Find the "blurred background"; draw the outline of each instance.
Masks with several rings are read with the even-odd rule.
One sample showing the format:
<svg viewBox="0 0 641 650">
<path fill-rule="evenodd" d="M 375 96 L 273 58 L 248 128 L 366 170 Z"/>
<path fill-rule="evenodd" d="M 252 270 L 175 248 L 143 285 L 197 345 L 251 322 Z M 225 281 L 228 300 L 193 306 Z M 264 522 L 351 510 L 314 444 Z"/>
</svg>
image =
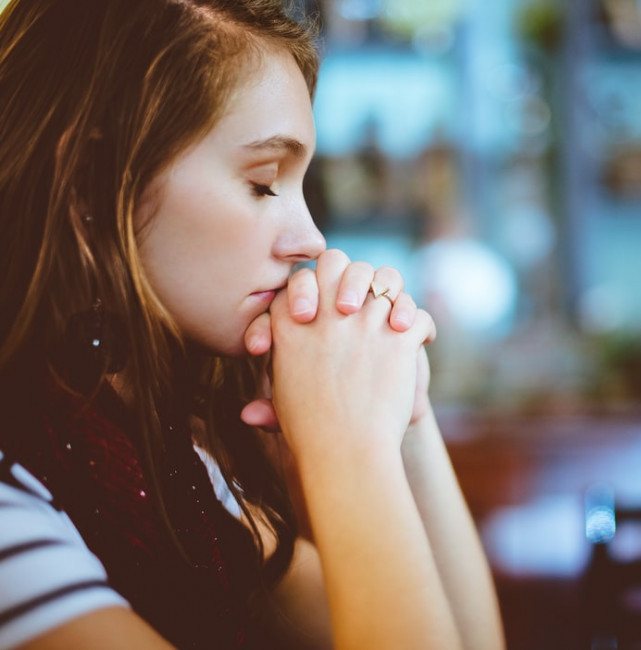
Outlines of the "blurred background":
<svg viewBox="0 0 641 650">
<path fill-rule="evenodd" d="M 431 394 L 459 477 L 480 529 L 497 581 L 510 649 L 641 648 L 641 575 L 637 556 L 641 554 L 641 296 L 641 0 L 297 0 L 297 10 L 318 17 L 323 61 L 315 102 L 319 150 L 307 178 L 308 203 L 330 245 L 342 248 L 353 258 L 399 267 L 417 301 L 434 315 L 440 335 L 429 351 L 433 372 Z"/>
<path fill-rule="evenodd" d="M 291 0 L 296 12 L 317 17 L 323 62 L 315 102 L 318 150 L 305 182 L 309 205 L 330 246 L 342 247 L 352 258 L 399 267 L 418 303 L 433 314 L 440 334 L 429 350 L 433 374 L 431 394 L 457 474 L 478 525 L 496 580 L 510 650 L 641 649 L 641 0 Z"/>
</svg>

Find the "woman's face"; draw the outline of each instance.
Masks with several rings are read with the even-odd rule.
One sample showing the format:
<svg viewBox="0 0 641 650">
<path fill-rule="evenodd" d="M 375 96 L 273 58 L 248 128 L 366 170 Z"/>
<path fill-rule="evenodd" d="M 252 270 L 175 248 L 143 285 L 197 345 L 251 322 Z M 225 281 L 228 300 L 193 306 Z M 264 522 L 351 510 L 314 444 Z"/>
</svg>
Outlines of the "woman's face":
<svg viewBox="0 0 641 650">
<path fill-rule="evenodd" d="M 315 134 L 309 93 L 302 74 L 290 54 L 269 51 L 257 73 L 250 76 L 233 95 L 225 115 L 207 135 L 178 157 L 152 184 L 161 190 L 150 223 L 142 231 L 138 241 L 142 262 L 153 288 L 186 337 L 222 354 L 237 355 L 244 353 L 243 334 L 252 320 L 267 310 L 276 290 L 283 287 L 294 264 L 317 257 L 325 248 L 324 238 L 313 223 L 302 194 L 302 181 L 315 145 Z"/>
</svg>

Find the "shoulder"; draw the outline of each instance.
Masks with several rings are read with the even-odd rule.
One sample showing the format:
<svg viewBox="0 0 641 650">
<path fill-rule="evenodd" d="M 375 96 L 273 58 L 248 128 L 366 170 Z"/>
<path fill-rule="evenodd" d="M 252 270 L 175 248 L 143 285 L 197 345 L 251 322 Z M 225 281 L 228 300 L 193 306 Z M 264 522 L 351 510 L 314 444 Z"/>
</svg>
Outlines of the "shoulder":
<svg viewBox="0 0 641 650">
<path fill-rule="evenodd" d="M 0 648 L 10 648 L 26 642 L 66 622 L 100 608 L 118 606 L 127 608 L 127 602 L 109 587 L 104 567 L 86 546 L 79 533 L 65 513 L 57 509 L 47 488 L 19 465 L 11 462 L 0 450 Z"/>
</svg>

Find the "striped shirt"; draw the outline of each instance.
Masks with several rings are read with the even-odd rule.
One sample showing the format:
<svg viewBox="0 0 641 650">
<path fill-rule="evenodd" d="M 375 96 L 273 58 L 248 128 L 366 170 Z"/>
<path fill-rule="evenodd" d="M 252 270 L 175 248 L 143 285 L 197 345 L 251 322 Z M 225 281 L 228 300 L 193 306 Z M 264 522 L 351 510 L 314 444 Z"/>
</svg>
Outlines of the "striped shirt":
<svg viewBox="0 0 641 650">
<path fill-rule="evenodd" d="M 0 451 L 0 650 L 13 648 L 81 615 L 109 606 L 129 606 L 126 600 L 108 585 L 105 569 L 98 559 L 87 547 L 74 525 L 65 513 L 57 509 L 52 496 L 45 486 L 18 464 L 12 464 Z"/>
</svg>

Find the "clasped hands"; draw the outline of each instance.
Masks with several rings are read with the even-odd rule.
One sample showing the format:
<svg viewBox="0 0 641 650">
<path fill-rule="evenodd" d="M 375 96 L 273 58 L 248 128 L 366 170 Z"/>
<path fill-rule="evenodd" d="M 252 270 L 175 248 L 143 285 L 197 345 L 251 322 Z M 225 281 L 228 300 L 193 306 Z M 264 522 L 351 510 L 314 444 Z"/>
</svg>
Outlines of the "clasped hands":
<svg viewBox="0 0 641 650">
<path fill-rule="evenodd" d="M 411 296 L 403 291 L 404 285 L 401 273 L 390 267 L 375 268 L 365 262 L 351 262 L 342 251 L 332 249 L 324 252 L 317 260 L 316 271 L 306 268 L 300 269 L 291 276 L 287 287 L 276 296 L 268 312 L 262 314 L 251 323 L 245 334 L 245 345 L 250 355 L 259 356 L 271 351 L 276 376 L 278 370 L 292 382 L 303 384 L 318 370 L 318 382 L 331 381 L 340 384 L 342 377 L 351 372 L 355 360 L 368 356 L 364 351 L 373 351 L 397 340 L 388 336 L 409 337 L 414 344 L 416 359 L 413 379 L 414 395 L 408 423 L 416 422 L 428 411 L 429 366 L 423 343 L 430 343 L 436 335 L 434 322 L 424 310 L 418 309 Z M 241 414 L 241 419 L 248 424 L 268 429 L 281 429 L 276 411 L 287 411 L 287 398 L 281 399 L 282 407 L 278 408 L 278 394 L 273 395 L 268 384 L 264 396 L 247 404 Z M 369 375 L 375 374 L 378 369 L 389 375 L 395 367 L 392 349 L 378 367 L 371 361 Z M 375 298 L 370 290 L 372 285 L 381 290 L 388 289 L 386 296 Z M 304 401 L 313 391 L 305 392 L 304 385 L 295 396 Z M 352 379 L 365 384 L 368 374 L 355 374 Z M 399 364 L 407 355 L 405 347 L 399 347 Z M 299 370 L 306 361 L 316 367 Z M 338 387 L 349 391 L 349 384 Z M 292 391 L 280 390 L 280 395 Z M 339 368 L 338 363 L 346 364 Z"/>
</svg>

